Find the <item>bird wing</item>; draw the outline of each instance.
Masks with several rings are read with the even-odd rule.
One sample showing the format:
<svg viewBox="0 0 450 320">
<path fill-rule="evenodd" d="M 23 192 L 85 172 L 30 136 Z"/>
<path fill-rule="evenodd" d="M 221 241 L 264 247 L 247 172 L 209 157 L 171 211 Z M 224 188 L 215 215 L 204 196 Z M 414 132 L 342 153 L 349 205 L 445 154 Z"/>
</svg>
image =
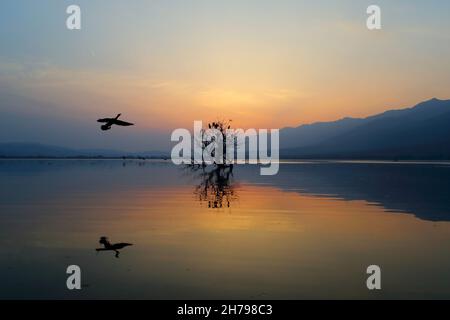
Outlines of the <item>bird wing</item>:
<svg viewBox="0 0 450 320">
<path fill-rule="evenodd" d="M 114 124 L 122 126 L 131 126 L 135 124 L 119 120 L 114 120 Z"/>
<path fill-rule="evenodd" d="M 134 244 L 126 243 L 117 243 L 111 246 L 113 247 L 111 248 L 116 249 L 121 249 L 128 246 L 132 246 Z"/>
<path fill-rule="evenodd" d="M 103 119 L 98 119 L 97 122 L 104 123 L 110 122 L 112 119 L 108 118 L 101 118 Z"/>
</svg>

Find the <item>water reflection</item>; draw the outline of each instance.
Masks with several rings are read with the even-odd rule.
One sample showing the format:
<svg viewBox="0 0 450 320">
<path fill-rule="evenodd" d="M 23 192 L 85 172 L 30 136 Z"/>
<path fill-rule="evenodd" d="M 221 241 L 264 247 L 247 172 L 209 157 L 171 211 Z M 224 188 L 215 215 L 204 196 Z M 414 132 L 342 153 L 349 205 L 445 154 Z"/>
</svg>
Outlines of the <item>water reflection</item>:
<svg viewBox="0 0 450 320">
<path fill-rule="evenodd" d="M 273 185 L 282 190 L 296 192 L 303 195 L 310 195 L 325 198 L 337 198 L 349 201 L 362 200 L 383 207 L 386 211 L 412 214 L 423 220 L 436 221 L 450 221 L 450 163 L 402 163 L 350 162 L 346 163 L 332 162 L 307 162 L 300 164 L 287 164 L 282 166 L 278 176 L 261 176 L 249 170 L 239 171 L 239 177 L 253 183 Z"/>
<path fill-rule="evenodd" d="M 187 168 L 184 172 L 169 162 L 155 161 L 126 161 L 125 168 L 122 161 L 63 161 L 44 160 L 40 161 L 0 161 L 0 245 L 3 251 L 0 257 L 0 298 L 161 299 L 227 299 L 364 298 L 450 298 L 450 223 L 450 173 L 450 165 L 432 165 L 358 163 L 330 163 L 306 162 L 282 165 L 277 176 L 261 177 L 257 166 L 236 166 L 232 168 L 205 167 Z M 390 271 L 382 277 L 386 289 L 374 296 L 365 286 L 365 270 L 369 264 L 377 264 Z M 74 293 L 65 288 L 67 266 L 74 263 L 82 267 L 89 287 Z M 101 237 L 97 255 L 91 239 L 99 239 L 99 230 L 112 238 Z M 409 214 L 391 214 L 395 208 Z M 120 255 L 125 252 L 126 259 L 114 259 Z M 210 214 L 222 210 L 231 214 Z M 140 245 L 132 248 L 127 247 L 132 243 Z"/>
<path fill-rule="evenodd" d="M 126 167 L 122 167 L 122 161 L 71 160 L 65 161 L 42 160 L 30 161 L 0 161 L 0 205 L 44 204 L 57 195 L 75 195 L 81 192 L 97 196 L 141 188 L 171 188 L 185 186 L 195 190 L 196 198 L 212 208 L 230 207 L 237 198 L 237 187 L 246 184 L 272 186 L 284 191 L 323 198 L 337 198 L 350 201 L 361 200 L 378 205 L 390 212 L 400 212 L 412 214 L 423 220 L 434 221 L 450 221 L 450 163 L 415 164 L 411 163 L 344 163 L 316 161 L 282 164 L 279 173 L 274 176 L 260 176 L 258 166 L 238 165 L 233 168 L 203 168 L 199 166 L 186 168 L 189 177 L 180 175 L 180 169 L 167 161 L 126 161 Z"/>
<path fill-rule="evenodd" d="M 118 258 L 119 258 L 120 252 L 118 251 L 128 246 L 132 246 L 134 244 L 128 243 L 119 243 L 111 244 L 108 238 L 104 236 L 102 236 L 98 242 L 104 246 L 103 248 L 96 248 L 96 249 L 97 252 L 102 251 L 114 251 L 115 253 L 115 257 Z"/>
<path fill-rule="evenodd" d="M 189 171 L 193 174 L 196 180 L 200 181 L 195 187 L 194 193 L 200 202 L 207 203 L 208 207 L 214 209 L 226 207 L 229 208 L 233 200 L 237 199 L 237 197 L 233 174 L 233 165 L 214 165 L 210 166 L 193 164 L 187 167 Z"/>
</svg>

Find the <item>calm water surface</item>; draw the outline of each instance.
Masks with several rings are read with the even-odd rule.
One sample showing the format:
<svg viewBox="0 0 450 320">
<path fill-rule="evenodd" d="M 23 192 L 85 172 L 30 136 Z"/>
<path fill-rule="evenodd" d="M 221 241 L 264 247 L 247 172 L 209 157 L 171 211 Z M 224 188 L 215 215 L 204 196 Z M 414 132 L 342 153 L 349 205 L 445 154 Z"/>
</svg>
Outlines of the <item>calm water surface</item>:
<svg viewBox="0 0 450 320">
<path fill-rule="evenodd" d="M 358 298 L 366 299 L 389 298 L 450 298 L 450 165 L 446 163 L 298 162 L 282 163 L 278 176 L 260 177 L 258 167 L 249 165 L 236 166 L 232 172 L 207 172 L 174 166 L 170 161 L 0 160 L 0 298 L 75 298 L 98 299 L 110 298 L 141 299 L 243 299 Z M 66 290 L 66 267 L 72 263 L 82 268 L 83 289 L 79 291 Z M 377 292 L 367 291 L 365 269 L 373 263 L 382 268 L 382 290 Z M 119 258 L 111 251 L 95 252 L 100 236 L 107 236 L 111 242 L 126 242 L 135 244 L 120 250 Z"/>
</svg>

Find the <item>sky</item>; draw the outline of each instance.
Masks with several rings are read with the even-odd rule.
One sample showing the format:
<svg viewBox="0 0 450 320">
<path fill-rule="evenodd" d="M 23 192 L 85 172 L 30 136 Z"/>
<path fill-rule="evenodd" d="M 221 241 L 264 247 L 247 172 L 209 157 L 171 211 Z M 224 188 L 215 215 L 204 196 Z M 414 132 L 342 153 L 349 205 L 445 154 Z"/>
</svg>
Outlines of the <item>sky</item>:
<svg viewBox="0 0 450 320">
<path fill-rule="evenodd" d="M 235 126 L 241 128 L 280 128 L 315 122 L 336 120 L 345 117 L 363 117 L 391 109 L 408 107 L 431 98 L 450 99 L 450 1 L 398 0 L 394 1 L 336 0 L 309 1 L 295 0 L 69 0 L 2 0 L 0 8 L 0 142 L 36 142 L 76 148 L 105 148 L 131 151 L 166 150 L 171 147 L 170 134 L 176 128 L 192 128 L 194 120 L 232 119 Z M 115 115 L 122 112 L 124 120 L 137 123 L 135 127 L 119 128 L 106 132 L 100 131 L 96 119 Z M 366 9 L 372 3 L 381 7 L 382 30 L 371 31 L 366 28 Z M 66 27 L 66 7 L 72 4 L 80 5 L 82 30 L 69 31 Z"/>
</svg>

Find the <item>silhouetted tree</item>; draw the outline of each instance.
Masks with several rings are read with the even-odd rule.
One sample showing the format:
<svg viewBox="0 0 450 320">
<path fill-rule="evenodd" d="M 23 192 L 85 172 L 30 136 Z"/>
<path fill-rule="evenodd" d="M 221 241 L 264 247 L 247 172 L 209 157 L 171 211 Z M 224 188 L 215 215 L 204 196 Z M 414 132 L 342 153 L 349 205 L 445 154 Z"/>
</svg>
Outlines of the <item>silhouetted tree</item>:
<svg viewBox="0 0 450 320">
<path fill-rule="evenodd" d="M 218 120 L 207 124 L 208 129 L 216 129 L 221 136 L 222 142 L 222 163 L 214 163 L 215 166 L 220 167 L 224 167 L 233 166 L 232 162 L 233 158 L 228 160 L 232 160 L 227 162 L 227 146 L 232 143 L 236 148 L 235 134 L 226 130 L 231 129 L 232 119 L 228 120 Z M 201 129 L 201 141 L 194 141 L 201 146 L 202 154 L 202 165 L 205 166 L 206 164 L 204 158 L 203 151 L 207 149 L 210 145 L 216 141 L 216 137 L 214 136 L 210 137 L 210 140 L 206 139 L 206 129 Z M 211 154 L 212 158 L 216 156 L 215 153 L 216 149 L 214 149 Z"/>
<path fill-rule="evenodd" d="M 205 137 L 207 129 L 202 129 L 201 134 L 201 141 L 194 142 L 201 146 L 202 156 L 202 163 L 193 163 L 187 166 L 188 170 L 201 182 L 195 188 L 194 192 L 200 202 L 207 202 L 209 208 L 217 208 L 230 207 L 231 202 L 237 198 L 233 181 L 233 165 L 232 161 L 227 161 L 227 145 L 233 143 L 236 148 L 235 135 L 226 130 L 231 129 L 232 120 L 218 120 L 206 124 L 208 129 L 216 129 L 221 136 L 223 142 L 222 147 L 222 155 L 223 153 L 222 163 L 213 163 L 207 164 L 204 159 L 203 152 L 212 143 L 216 141 L 214 136 L 209 139 Z M 210 156 L 215 157 L 215 148 Z"/>
</svg>

